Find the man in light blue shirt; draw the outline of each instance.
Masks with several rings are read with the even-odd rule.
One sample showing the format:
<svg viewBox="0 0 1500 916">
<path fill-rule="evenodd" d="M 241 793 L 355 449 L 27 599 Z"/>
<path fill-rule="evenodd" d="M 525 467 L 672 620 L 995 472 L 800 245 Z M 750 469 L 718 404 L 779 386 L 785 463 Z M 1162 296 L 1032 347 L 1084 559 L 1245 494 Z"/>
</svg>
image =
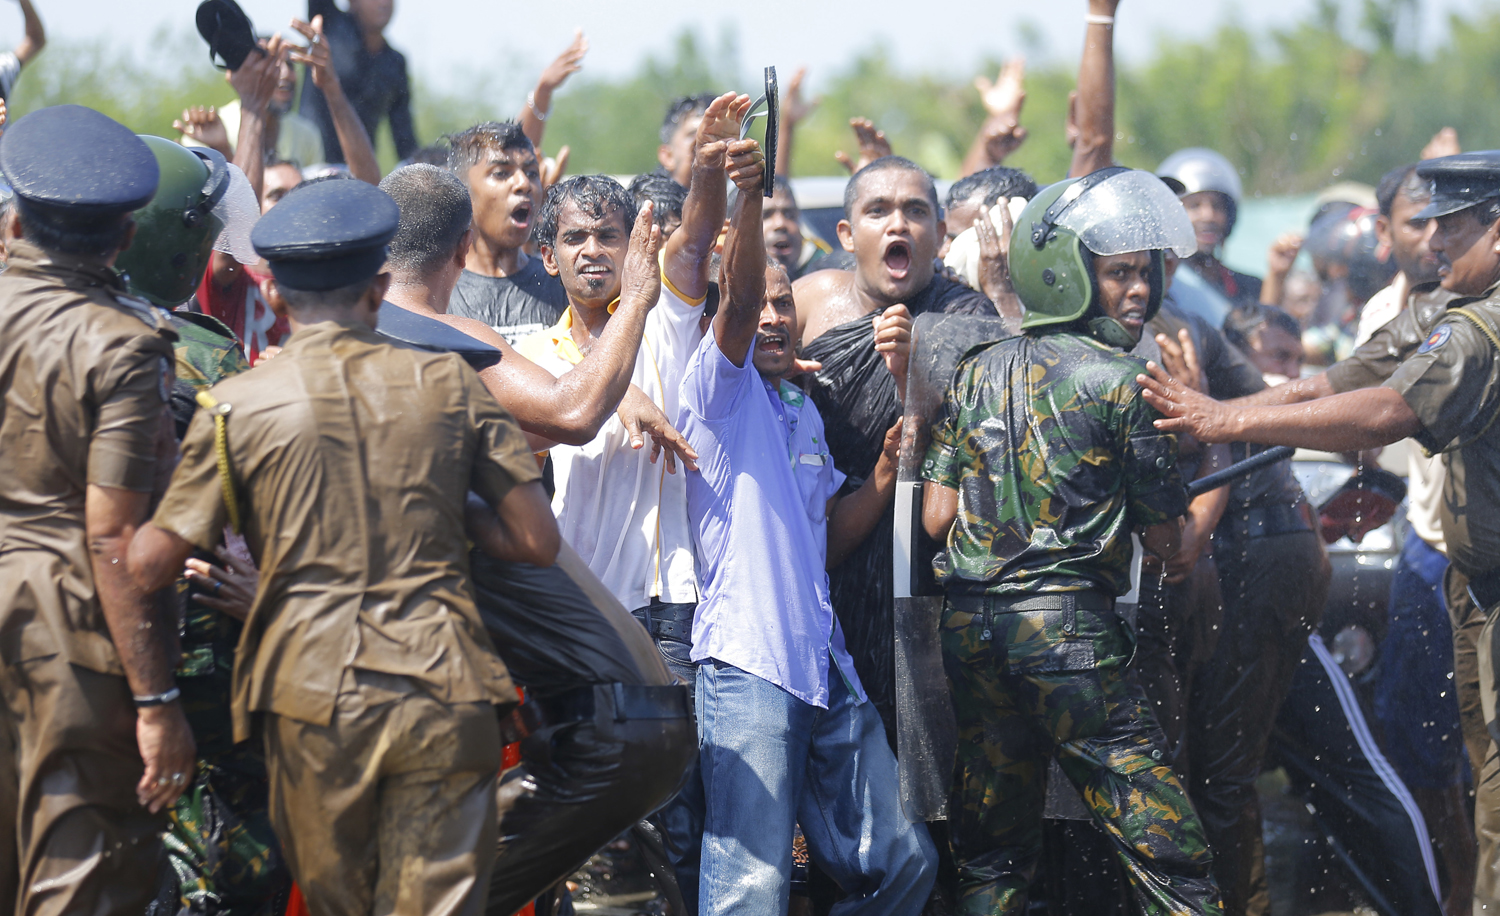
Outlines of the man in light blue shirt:
<svg viewBox="0 0 1500 916">
<path fill-rule="evenodd" d="M 702 593 L 693 625 L 693 661 L 698 663 L 697 706 L 706 812 L 700 882 L 700 913 L 707 915 L 786 913 L 794 826 L 800 822 L 812 859 L 848 894 L 832 911 L 839 916 L 917 914 L 927 899 L 935 877 L 936 853 L 924 825 L 911 825 L 900 812 L 896 766 L 879 717 L 865 697 L 829 600 L 826 567 L 836 564 L 870 533 L 894 494 L 899 425 L 888 431 L 878 467 L 859 488 L 840 499 L 846 476 L 833 467 L 817 408 L 785 379 L 799 370 L 795 356 L 796 310 L 786 269 L 767 257 L 761 227 L 763 157 L 753 140 L 730 144 L 730 177 L 739 188 L 723 253 L 723 304 L 685 370 L 677 424 L 699 455 L 699 470 L 688 473 L 688 509 L 699 547 Z M 877 316 L 877 346 L 901 383 L 910 339 L 909 316 Z"/>
</svg>

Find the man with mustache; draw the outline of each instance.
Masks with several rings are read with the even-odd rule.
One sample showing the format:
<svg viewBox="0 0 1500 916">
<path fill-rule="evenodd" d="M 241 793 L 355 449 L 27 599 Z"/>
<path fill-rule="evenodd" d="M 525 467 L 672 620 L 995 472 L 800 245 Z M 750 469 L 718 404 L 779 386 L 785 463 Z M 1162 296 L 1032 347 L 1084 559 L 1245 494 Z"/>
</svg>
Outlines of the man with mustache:
<svg viewBox="0 0 1500 916">
<path fill-rule="evenodd" d="M 1205 442 L 1234 440 L 1352 452 L 1414 436 L 1429 454 L 1442 454 L 1444 472 L 1441 525 L 1450 563 L 1444 586 L 1455 622 L 1473 613 L 1483 620 L 1476 639 L 1479 694 L 1490 739 L 1479 775 L 1475 817 L 1480 847 L 1474 906 L 1499 904 L 1500 856 L 1493 841 L 1498 810 L 1487 790 L 1500 776 L 1500 757 L 1496 750 L 1496 631 L 1494 609 L 1500 605 L 1500 528 L 1500 432 L 1493 421 L 1499 412 L 1500 303 L 1494 293 L 1500 282 L 1500 150 L 1445 157 L 1418 164 L 1417 175 L 1432 182 L 1432 201 L 1414 216 L 1437 221 L 1429 246 L 1437 260 L 1442 289 L 1455 297 L 1437 306 L 1440 316 L 1414 353 L 1388 352 L 1386 362 L 1400 361 L 1392 373 L 1372 386 L 1332 393 L 1345 374 L 1333 372 L 1227 405 L 1189 391 L 1158 368 L 1143 378 L 1149 400 L 1171 418 L 1158 422 L 1163 430 L 1191 432 Z M 1407 311 L 1427 310 L 1420 298 Z M 1331 395 L 1297 404 L 1324 391 Z"/>
</svg>

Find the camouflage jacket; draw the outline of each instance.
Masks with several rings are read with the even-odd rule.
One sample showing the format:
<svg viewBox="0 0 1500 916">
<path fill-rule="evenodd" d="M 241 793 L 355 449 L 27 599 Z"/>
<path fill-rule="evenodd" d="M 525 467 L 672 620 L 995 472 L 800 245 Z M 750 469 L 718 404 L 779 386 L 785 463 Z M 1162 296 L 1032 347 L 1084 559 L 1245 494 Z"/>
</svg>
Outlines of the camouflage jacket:
<svg viewBox="0 0 1500 916">
<path fill-rule="evenodd" d="M 1071 331 L 1008 338 L 967 356 L 958 367 L 936 423 L 922 471 L 924 479 L 959 491 L 957 516 L 944 551 L 933 562 L 938 581 L 950 591 L 1005 595 L 1097 589 L 1117 596 L 1129 591 L 1130 530 L 1161 523 L 1186 511 L 1186 493 L 1176 465 L 1176 440 L 1152 427 L 1159 414 L 1143 400 L 1135 377 L 1146 363 Z"/>
</svg>

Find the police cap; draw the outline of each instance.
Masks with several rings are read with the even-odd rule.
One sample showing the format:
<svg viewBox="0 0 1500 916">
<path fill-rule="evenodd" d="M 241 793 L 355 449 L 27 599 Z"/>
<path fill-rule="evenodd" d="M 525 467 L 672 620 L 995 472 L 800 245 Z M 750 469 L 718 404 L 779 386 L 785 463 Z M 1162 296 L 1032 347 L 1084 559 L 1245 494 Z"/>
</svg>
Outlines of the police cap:
<svg viewBox="0 0 1500 916">
<path fill-rule="evenodd" d="M 325 291 L 353 285 L 376 275 L 386 259 L 386 246 L 399 229 L 400 207 L 383 190 L 355 178 L 315 181 L 292 191 L 258 221 L 251 233 L 251 242 L 257 253 L 266 259 L 277 282 L 289 288 L 306 291 Z"/>
<path fill-rule="evenodd" d="M 1431 202 L 1413 218 L 1422 219 L 1432 218 L 1456 212 L 1500 196 L 1500 151 L 1493 150 L 1464 153 L 1420 162 L 1416 170 L 1419 177 L 1432 183 Z"/>
<path fill-rule="evenodd" d="M 129 129 L 98 111 L 70 103 L 41 109 L 26 115 L 6 129 L 0 143 L 0 171 L 20 199 L 47 217 L 68 222 L 83 222 L 122 215 L 146 205 L 154 197 L 159 181 L 158 161 L 148 146 Z"/>
</svg>

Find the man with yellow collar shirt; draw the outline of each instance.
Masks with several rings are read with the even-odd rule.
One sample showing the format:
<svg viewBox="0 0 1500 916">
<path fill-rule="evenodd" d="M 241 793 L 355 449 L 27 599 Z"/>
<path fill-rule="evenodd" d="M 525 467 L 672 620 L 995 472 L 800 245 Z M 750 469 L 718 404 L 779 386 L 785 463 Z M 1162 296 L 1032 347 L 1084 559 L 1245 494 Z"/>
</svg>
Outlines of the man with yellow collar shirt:
<svg viewBox="0 0 1500 916">
<path fill-rule="evenodd" d="M 1022 334 L 986 347 L 958 365 L 923 465 L 925 530 L 947 548 L 933 563 L 946 596 L 939 634 L 960 738 L 948 808 L 948 835 L 959 877 L 958 912 L 964 916 L 1022 913 L 1040 855 L 1047 766 L 1055 758 L 1109 838 L 1142 911 L 1151 915 L 1222 912 L 1204 831 L 1166 753 L 1166 739 L 1140 688 L 1124 669 L 1134 653 L 1134 636 L 1114 605 L 1130 588 L 1133 531 L 1150 551 L 1168 560 L 1178 551 L 1186 494 L 1176 463 L 1177 442 L 1151 426 L 1159 414 L 1143 401 L 1135 376 L 1144 361 L 1126 354 L 1162 304 L 1165 248 L 1187 255 L 1193 250 L 1192 225 L 1167 186 L 1148 173 L 1113 167 L 1042 190 L 1020 215 L 1009 247 L 1012 278 L 1027 311 Z"/>
<path fill-rule="evenodd" d="M 619 418 L 611 418 L 592 441 L 579 446 L 560 445 L 550 449 L 556 489 L 552 507 L 564 538 L 620 602 L 645 624 L 670 667 L 692 685 L 695 675 L 689 655 L 693 615 L 699 596 L 693 536 L 688 518 L 685 473 L 675 473 L 675 458 L 637 449 Z M 726 214 L 726 155 L 729 143 L 739 139 L 740 123 L 750 106 L 750 98 L 729 93 L 712 100 L 698 125 L 690 185 L 680 227 L 663 246 L 661 299 L 648 316 L 631 383 L 673 418 L 677 415 L 680 383 L 686 362 L 701 340 L 709 263 Z M 576 176 L 551 187 L 538 220 L 536 238 L 545 268 L 562 280 L 570 305 L 553 329 L 520 340 L 517 351 L 557 376 L 583 360 L 609 321 L 622 287 L 621 271 L 636 210 L 632 196 L 614 180 L 603 176 Z M 688 908 L 696 906 L 697 858 L 702 823 L 696 772 L 679 798 L 663 812 L 664 831 Z"/>
</svg>

